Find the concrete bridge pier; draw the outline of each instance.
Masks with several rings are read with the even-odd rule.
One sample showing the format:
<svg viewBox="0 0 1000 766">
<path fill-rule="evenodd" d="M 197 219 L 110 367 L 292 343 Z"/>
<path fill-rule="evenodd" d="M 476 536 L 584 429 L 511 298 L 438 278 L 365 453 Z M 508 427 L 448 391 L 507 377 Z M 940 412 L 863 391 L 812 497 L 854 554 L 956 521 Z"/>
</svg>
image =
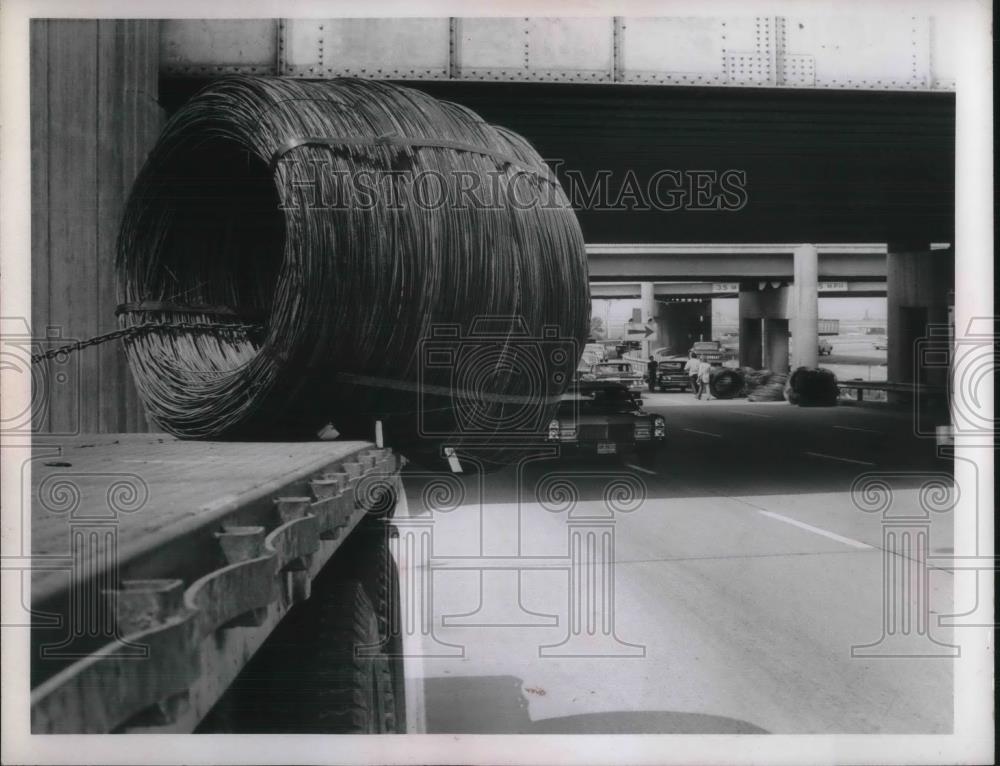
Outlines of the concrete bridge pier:
<svg viewBox="0 0 1000 766">
<path fill-rule="evenodd" d="M 762 341 L 763 367 L 778 372 L 786 372 L 789 368 L 789 320 L 780 318 L 763 318 L 763 337 Z"/>
<path fill-rule="evenodd" d="M 739 319 L 739 354 L 741 366 L 747 366 L 757 369 L 765 368 L 783 373 L 788 371 L 789 357 L 789 312 L 790 288 L 780 283 L 751 283 L 745 282 L 740 284 L 738 313 Z"/>
<path fill-rule="evenodd" d="M 921 357 L 918 341 L 929 336 L 929 325 L 947 326 L 949 320 L 949 305 L 953 301 L 954 281 L 954 258 L 951 250 L 931 250 L 929 245 L 890 241 L 887 256 L 887 372 L 889 381 L 946 385 L 948 380 L 948 365 L 937 361 L 933 364 L 925 364 Z M 908 396 L 890 391 L 890 397 L 898 401 Z M 935 349 L 943 344 L 935 343 Z"/>
<path fill-rule="evenodd" d="M 654 294 L 654 282 L 645 281 L 640 283 L 640 300 L 641 320 L 643 323 L 650 322 L 654 322 L 657 314 L 657 306 Z M 649 355 L 653 348 L 657 347 L 659 341 L 642 338 L 642 352 L 644 357 Z"/>
<path fill-rule="evenodd" d="M 818 253 L 815 245 L 805 244 L 795 248 L 793 256 L 793 277 L 788 315 L 791 333 L 794 340 L 791 351 L 791 365 L 792 369 L 802 366 L 814 368 L 818 365 Z"/>
</svg>

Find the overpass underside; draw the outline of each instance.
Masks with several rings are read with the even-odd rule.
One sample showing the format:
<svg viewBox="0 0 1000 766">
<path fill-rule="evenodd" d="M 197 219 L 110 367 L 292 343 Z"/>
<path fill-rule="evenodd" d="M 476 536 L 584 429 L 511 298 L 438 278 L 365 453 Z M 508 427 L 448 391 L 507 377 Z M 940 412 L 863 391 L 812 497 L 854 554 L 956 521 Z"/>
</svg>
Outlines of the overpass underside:
<svg viewBox="0 0 1000 766">
<path fill-rule="evenodd" d="M 712 298 L 738 298 L 740 365 L 784 372 L 799 366 L 816 367 L 818 360 L 818 297 L 883 297 L 887 298 L 888 378 L 896 382 L 945 383 L 946 366 L 925 366 L 918 357 L 920 340 L 941 332 L 947 335 L 949 308 L 954 303 L 954 254 L 949 244 L 861 244 L 741 245 L 639 244 L 588 245 L 592 299 L 640 299 L 642 320 L 655 327 L 656 335 L 646 342 L 646 352 L 662 346 L 682 354 L 694 341 L 711 337 Z"/>
</svg>

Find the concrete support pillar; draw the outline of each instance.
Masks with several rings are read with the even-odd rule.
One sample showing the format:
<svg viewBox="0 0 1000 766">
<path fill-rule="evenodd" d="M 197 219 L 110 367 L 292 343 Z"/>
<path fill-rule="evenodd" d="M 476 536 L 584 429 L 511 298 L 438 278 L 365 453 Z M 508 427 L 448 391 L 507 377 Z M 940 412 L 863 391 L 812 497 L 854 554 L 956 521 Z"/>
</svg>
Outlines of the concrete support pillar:
<svg viewBox="0 0 1000 766">
<path fill-rule="evenodd" d="M 701 302 L 698 306 L 698 314 L 700 325 L 700 331 L 698 340 L 708 341 L 712 339 L 712 302 L 709 298 Z"/>
<path fill-rule="evenodd" d="M 754 369 L 763 369 L 762 346 L 762 320 L 758 318 L 741 318 L 739 328 L 739 361 L 741 366 L 750 367 Z"/>
<path fill-rule="evenodd" d="M 792 294 L 789 315 L 793 345 L 791 364 L 793 369 L 801 366 L 816 367 L 818 362 L 818 254 L 815 246 L 806 244 L 794 250 Z"/>
<path fill-rule="evenodd" d="M 655 347 L 675 348 L 675 337 L 677 333 L 674 327 L 675 323 L 670 315 L 666 304 L 657 304 L 658 312 L 655 318 L 655 324 L 657 332 Z"/>
<path fill-rule="evenodd" d="M 763 343 L 764 367 L 776 373 L 787 373 L 789 369 L 789 352 L 788 329 L 789 323 L 788 319 L 767 318 L 763 319 Z"/>
<path fill-rule="evenodd" d="M 790 295 L 790 288 L 747 283 L 741 286 L 739 297 L 740 364 L 756 369 L 767 368 L 777 372 L 785 372 L 788 368 L 788 323 Z"/>
<path fill-rule="evenodd" d="M 657 311 L 657 306 L 654 295 L 654 283 L 650 282 L 640 282 L 640 299 L 641 321 L 644 323 L 655 319 Z M 642 351 L 644 356 L 651 354 L 651 348 L 656 341 L 643 340 L 642 345 Z"/>
<path fill-rule="evenodd" d="M 928 367 L 917 365 L 916 343 L 920 339 L 928 336 L 928 325 L 935 324 L 945 325 L 948 321 L 949 292 L 954 288 L 953 254 L 949 251 L 931 251 L 927 245 L 889 243 L 887 258 L 887 296 L 888 380 L 895 382 L 919 382 L 942 385 L 947 383 L 947 364 L 939 364 Z"/>
</svg>

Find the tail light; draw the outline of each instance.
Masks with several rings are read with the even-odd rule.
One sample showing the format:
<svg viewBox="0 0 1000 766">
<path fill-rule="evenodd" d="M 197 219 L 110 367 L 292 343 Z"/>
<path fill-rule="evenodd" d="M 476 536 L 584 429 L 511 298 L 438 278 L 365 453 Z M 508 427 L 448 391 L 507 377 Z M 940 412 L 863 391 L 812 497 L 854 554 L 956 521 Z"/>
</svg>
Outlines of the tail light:
<svg viewBox="0 0 1000 766">
<path fill-rule="evenodd" d="M 560 422 L 557 418 L 550 421 L 548 428 L 548 432 L 547 439 L 552 441 L 559 440 L 560 434 Z"/>
<path fill-rule="evenodd" d="M 665 419 L 661 416 L 654 416 L 654 438 L 665 438 Z"/>
</svg>

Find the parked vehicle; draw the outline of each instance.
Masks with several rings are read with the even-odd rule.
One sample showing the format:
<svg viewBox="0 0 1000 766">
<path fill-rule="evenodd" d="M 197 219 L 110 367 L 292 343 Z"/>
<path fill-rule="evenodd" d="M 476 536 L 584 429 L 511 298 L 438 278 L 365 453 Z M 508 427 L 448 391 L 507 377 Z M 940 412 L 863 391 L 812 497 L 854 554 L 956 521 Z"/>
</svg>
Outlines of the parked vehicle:
<svg viewBox="0 0 1000 766">
<path fill-rule="evenodd" d="M 605 345 L 601 343 L 587 343 L 584 347 L 582 354 L 583 358 L 594 360 L 590 364 L 595 364 L 606 360 L 606 354 Z"/>
<path fill-rule="evenodd" d="M 657 389 L 662 392 L 672 389 L 685 391 L 690 389 L 690 380 L 685 368 L 688 357 L 683 356 L 658 357 L 657 380 Z"/>
<path fill-rule="evenodd" d="M 554 419 L 549 423 L 547 441 L 559 443 L 564 449 L 586 454 L 619 456 L 633 452 L 644 460 L 651 459 L 664 444 L 666 437 L 665 418 L 642 410 L 642 399 L 621 383 L 609 381 L 578 382 L 563 395 Z"/>
<path fill-rule="evenodd" d="M 825 338 L 820 337 L 818 341 L 818 353 L 820 356 L 832 354 L 833 347 L 830 341 Z"/>
<path fill-rule="evenodd" d="M 632 363 L 622 360 L 614 360 L 596 364 L 591 367 L 591 375 L 593 380 L 600 382 L 616 382 L 624 384 L 628 390 L 640 392 L 644 389 L 644 375 L 636 370 Z M 591 379 L 588 375 L 585 379 Z"/>
<path fill-rule="evenodd" d="M 711 364 L 715 365 L 720 364 L 731 359 L 733 355 L 731 351 L 723 346 L 719 341 L 700 341 L 694 343 L 691 350 L 695 352 L 701 360 L 707 361 Z"/>
</svg>

